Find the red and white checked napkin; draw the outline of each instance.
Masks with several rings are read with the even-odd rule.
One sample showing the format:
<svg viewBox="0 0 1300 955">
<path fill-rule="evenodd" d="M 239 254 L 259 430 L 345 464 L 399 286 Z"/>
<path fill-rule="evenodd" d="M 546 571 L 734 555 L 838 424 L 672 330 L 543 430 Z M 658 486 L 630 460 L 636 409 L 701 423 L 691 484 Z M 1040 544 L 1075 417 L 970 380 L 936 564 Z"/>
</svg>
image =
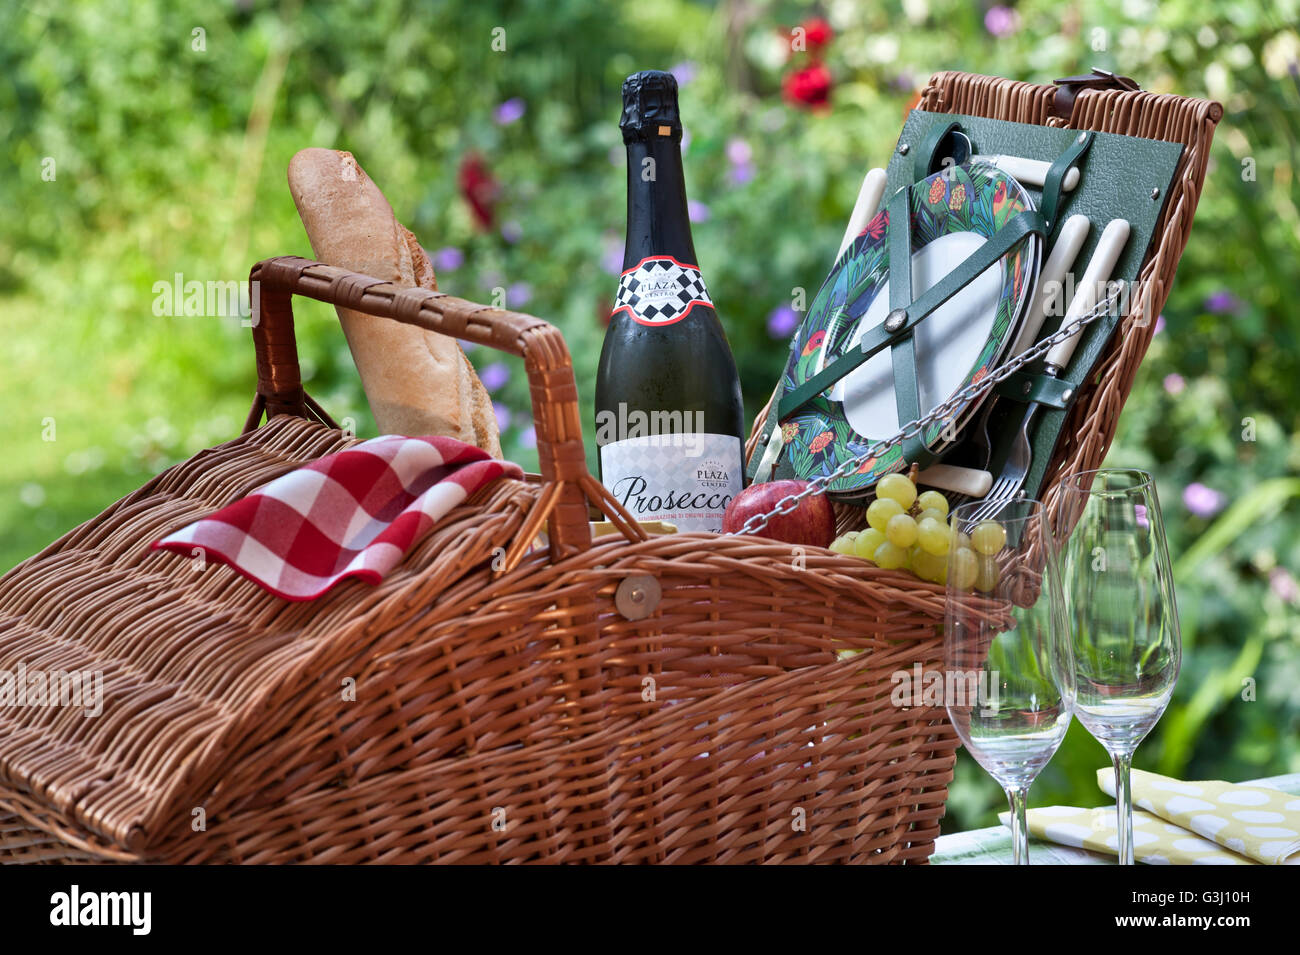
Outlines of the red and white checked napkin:
<svg viewBox="0 0 1300 955">
<path fill-rule="evenodd" d="M 222 509 L 152 544 L 153 549 L 167 549 L 190 557 L 200 547 L 206 559 L 221 561 L 280 598 L 299 601 L 317 598 L 345 578 L 356 577 L 375 585 L 400 561 L 419 538 L 443 516 L 475 491 L 500 477 L 522 478 L 522 470 L 513 463 L 496 460 L 478 448 L 447 437 L 382 436 L 320 459 L 272 481 Z"/>
</svg>

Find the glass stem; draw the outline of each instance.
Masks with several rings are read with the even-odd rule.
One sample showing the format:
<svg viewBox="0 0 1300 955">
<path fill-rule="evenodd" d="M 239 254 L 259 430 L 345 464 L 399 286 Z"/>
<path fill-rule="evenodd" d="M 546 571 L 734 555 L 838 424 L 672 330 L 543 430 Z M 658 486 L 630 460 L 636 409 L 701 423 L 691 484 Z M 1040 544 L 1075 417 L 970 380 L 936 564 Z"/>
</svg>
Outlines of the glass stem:
<svg viewBox="0 0 1300 955">
<path fill-rule="evenodd" d="M 1118 865 L 1134 865 L 1131 783 L 1131 767 L 1132 753 L 1112 753 L 1116 786 L 1117 847 Z"/>
<path fill-rule="evenodd" d="M 1028 787 L 1006 790 L 1011 812 L 1011 816 L 1013 848 L 1013 860 L 1015 865 L 1028 865 L 1026 814 L 1027 798 Z"/>
</svg>

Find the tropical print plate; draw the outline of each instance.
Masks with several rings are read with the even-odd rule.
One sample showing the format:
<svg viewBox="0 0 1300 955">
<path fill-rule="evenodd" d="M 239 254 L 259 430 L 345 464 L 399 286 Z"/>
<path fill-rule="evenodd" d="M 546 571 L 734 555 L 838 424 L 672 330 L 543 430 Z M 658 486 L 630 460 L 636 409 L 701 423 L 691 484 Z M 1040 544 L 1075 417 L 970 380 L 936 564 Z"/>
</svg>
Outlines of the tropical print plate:
<svg viewBox="0 0 1300 955">
<path fill-rule="evenodd" d="M 914 335 L 922 413 L 991 372 L 1012 340 L 1030 298 L 1040 265 L 1041 241 L 1032 234 L 919 324 Z M 942 171 L 911 187 L 914 297 L 935 284 L 1016 215 L 1034 204 L 1016 181 L 988 163 L 976 162 Z M 889 310 L 888 271 L 888 210 L 882 209 L 839 259 L 813 301 L 794 339 L 782 382 L 783 392 L 796 388 L 836 358 L 855 347 L 864 333 L 882 322 Z M 784 451 L 799 479 L 823 476 L 898 430 L 890 351 L 882 350 L 783 426 Z M 882 475 L 904 467 L 901 448 L 895 447 L 828 487 L 836 497 L 863 497 Z M 935 422 L 920 437 L 932 455 L 942 454 L 977 407 L 973 401 L 958 411 L 951 423 Z"/>
</svg>

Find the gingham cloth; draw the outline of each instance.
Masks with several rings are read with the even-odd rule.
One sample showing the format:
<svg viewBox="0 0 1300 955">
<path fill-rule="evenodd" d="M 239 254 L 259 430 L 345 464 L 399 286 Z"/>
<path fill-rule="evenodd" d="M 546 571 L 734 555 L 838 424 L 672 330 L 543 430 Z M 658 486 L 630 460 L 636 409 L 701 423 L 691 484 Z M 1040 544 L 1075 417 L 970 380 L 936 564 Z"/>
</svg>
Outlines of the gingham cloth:
<svg viewBox="0 0 1300 955">
<path fill-rule="evenodd" d="M 519 466 L 494 459 L 482 450 L 451 438 L 383 436 L 325 457 L 274 480 L 224 508 L 152 544 L 152 549 L 165 549 L 191 557 L 197 554 L 226 564 L 270 592 L 285 599 L 299 601 L 317 598 L 345 578 L 355 577 L 375 585 L 400 562 L 417 540 L 445 514 L 480 488 L 501 477 L 522 478 Z"/>
</svg>

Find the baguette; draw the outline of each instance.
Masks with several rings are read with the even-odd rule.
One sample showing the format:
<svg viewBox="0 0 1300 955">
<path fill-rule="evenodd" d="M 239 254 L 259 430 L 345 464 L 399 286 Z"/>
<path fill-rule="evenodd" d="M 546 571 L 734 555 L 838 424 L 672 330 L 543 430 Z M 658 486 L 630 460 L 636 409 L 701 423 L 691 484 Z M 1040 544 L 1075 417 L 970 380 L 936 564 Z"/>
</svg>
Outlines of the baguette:
<svg viewBox="0 0 1300 955">
<path fill-rule="evenodd" d="M 497 423 L 490 398 L 456 340 L 434 332 L 342 308 L 336 309 L 378 428 L 384 434 L 449 436 L 479 447 L 500 459 L 501 455 Z M 388 201 L 349 152 L 310 147 L 295 154 L 287 168 L 290 190 L 316 258 L 324 263 L 407 286 L 438 290 L 432 263 L 414 235 L 398 222 Z"/>
</svg>

